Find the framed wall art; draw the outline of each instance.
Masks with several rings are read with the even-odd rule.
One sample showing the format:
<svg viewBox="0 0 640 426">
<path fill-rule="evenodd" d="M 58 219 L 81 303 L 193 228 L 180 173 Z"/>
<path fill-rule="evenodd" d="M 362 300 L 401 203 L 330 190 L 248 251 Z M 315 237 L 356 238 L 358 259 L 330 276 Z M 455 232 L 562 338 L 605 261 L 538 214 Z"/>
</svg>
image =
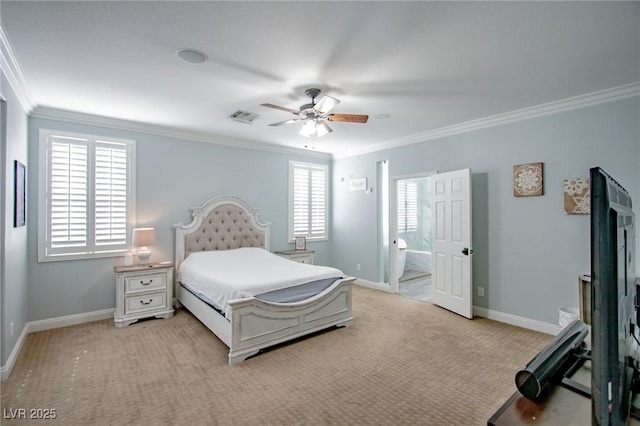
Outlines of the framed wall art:
<svg viewBox="0 0 640 426">
<path fill-rule="evenodd" d="M 533 163 L 514 165 L 513 168 L 513 196 L 518 197 L 539 196 L 543 195 L 543 165 L 542 161 L 537 163 Z"/>
<path fill-rule="evenodd" d="M 304 237 L 295 237 L 295 250 L 306 250 L 306 238 Z"/>
<path fill-rule="evenodd" d="M 18 227 L 25 226 L 26 222 L 26 169 L 25 165 L 16 160 L 14 163 L 14 227 Z"/>
<path fill-rule="evenodd" d="M 563 180 L 564 212 L 567 214 L 579 214 L 586 215 L 590 214 L 590 200 L 589 177 L 581 177 L 579 178 L 568 178 Z"/>
</svg>

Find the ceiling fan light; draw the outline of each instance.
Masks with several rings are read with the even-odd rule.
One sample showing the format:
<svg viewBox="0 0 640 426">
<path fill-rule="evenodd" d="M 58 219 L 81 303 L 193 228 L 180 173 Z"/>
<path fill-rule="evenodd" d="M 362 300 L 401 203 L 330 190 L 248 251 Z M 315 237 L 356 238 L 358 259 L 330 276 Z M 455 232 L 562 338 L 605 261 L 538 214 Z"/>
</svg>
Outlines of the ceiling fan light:
<svg viewBox="0 0 640 426">
<path fill-rule="evenodd" d="M 321 137 L 327 134 L 332 132 L 332 130 L 325 122 L 317 123 L 316 130 L 318 137 Z"/>
<path fill-rule="evenodd" d="M 321 114 L 325 114 L 327 113 L 337 106 L 341 102 L 338 99 L 325 95 L 318 102 L 313 108 Z"/>
<path fill-rule="evenodd" d="M 299 133 L 301 135 L 306 137 L 310 137 L 315 134 L 316 134 L 316 125 L 314 121 L 313 120 L 309 120 L 307 121 L 306 121 Z"/>
</svg>

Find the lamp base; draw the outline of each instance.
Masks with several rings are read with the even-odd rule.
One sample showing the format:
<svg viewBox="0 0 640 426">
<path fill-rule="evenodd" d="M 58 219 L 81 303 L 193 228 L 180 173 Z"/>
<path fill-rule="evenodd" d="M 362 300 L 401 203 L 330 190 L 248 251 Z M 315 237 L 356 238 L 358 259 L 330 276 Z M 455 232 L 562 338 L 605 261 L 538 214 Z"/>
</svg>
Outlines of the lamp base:
<svg viewBox="0 0 640 426">
<path fill-rule="evenodd" d="M 138 259 L 140 265 L 145 265 L 149 263 L 149 260 L 151 253 L 146 247 L 142 247 L 137 251 L 137 255 Z"/>
</svg>

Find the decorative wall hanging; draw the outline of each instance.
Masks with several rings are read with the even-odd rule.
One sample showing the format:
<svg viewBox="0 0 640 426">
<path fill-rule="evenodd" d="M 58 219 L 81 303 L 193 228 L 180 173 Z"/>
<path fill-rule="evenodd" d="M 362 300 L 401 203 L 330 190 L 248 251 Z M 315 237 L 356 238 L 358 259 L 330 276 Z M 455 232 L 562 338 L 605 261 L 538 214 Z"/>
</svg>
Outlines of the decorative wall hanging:
<svg viewBox="0 0 640 426">
<path fill-rule="evenodd" d="M 539 162 L 535 163 L 522 164 L 513 166 L 513 193 L 515 197 L 519 197 L 538 196 L 543 195 L 543 162 Z"/>
<path fill-rule="evenodd" d="M 590 214 L 590 202 L 589 177 L 582 177 L 580 178 L 568 178 L 563 180 L 564 206 L 564 212 L 567 214 L 581 214 L 585 215 Z"/>
<path fill-rule="evenodd" d="M 349 180 L 349 190 L 352 191 L 365 191 L 367 188 L 367 178 L 358 178 L 354 179 Z"/>
</svg>

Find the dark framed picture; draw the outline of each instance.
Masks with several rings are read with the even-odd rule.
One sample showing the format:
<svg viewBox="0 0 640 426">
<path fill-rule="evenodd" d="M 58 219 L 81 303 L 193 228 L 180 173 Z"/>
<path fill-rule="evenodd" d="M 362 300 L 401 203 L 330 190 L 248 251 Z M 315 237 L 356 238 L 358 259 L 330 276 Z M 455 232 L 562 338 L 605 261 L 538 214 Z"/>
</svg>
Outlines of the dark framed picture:
<svg viewBox="0 0 640 426">
<path fill-rule="evenodd" d="M 18 227 L 25 226 L 26 222 L 26 169 L 25 165 L 16 160 L 14 166 L 14 227 Z"/>
<path fill-rule="evenodd" d="M 298 250 L 306 250 L 306 238 L 304 237 L 295 237 L 295 249 Z"/>
</svg>

